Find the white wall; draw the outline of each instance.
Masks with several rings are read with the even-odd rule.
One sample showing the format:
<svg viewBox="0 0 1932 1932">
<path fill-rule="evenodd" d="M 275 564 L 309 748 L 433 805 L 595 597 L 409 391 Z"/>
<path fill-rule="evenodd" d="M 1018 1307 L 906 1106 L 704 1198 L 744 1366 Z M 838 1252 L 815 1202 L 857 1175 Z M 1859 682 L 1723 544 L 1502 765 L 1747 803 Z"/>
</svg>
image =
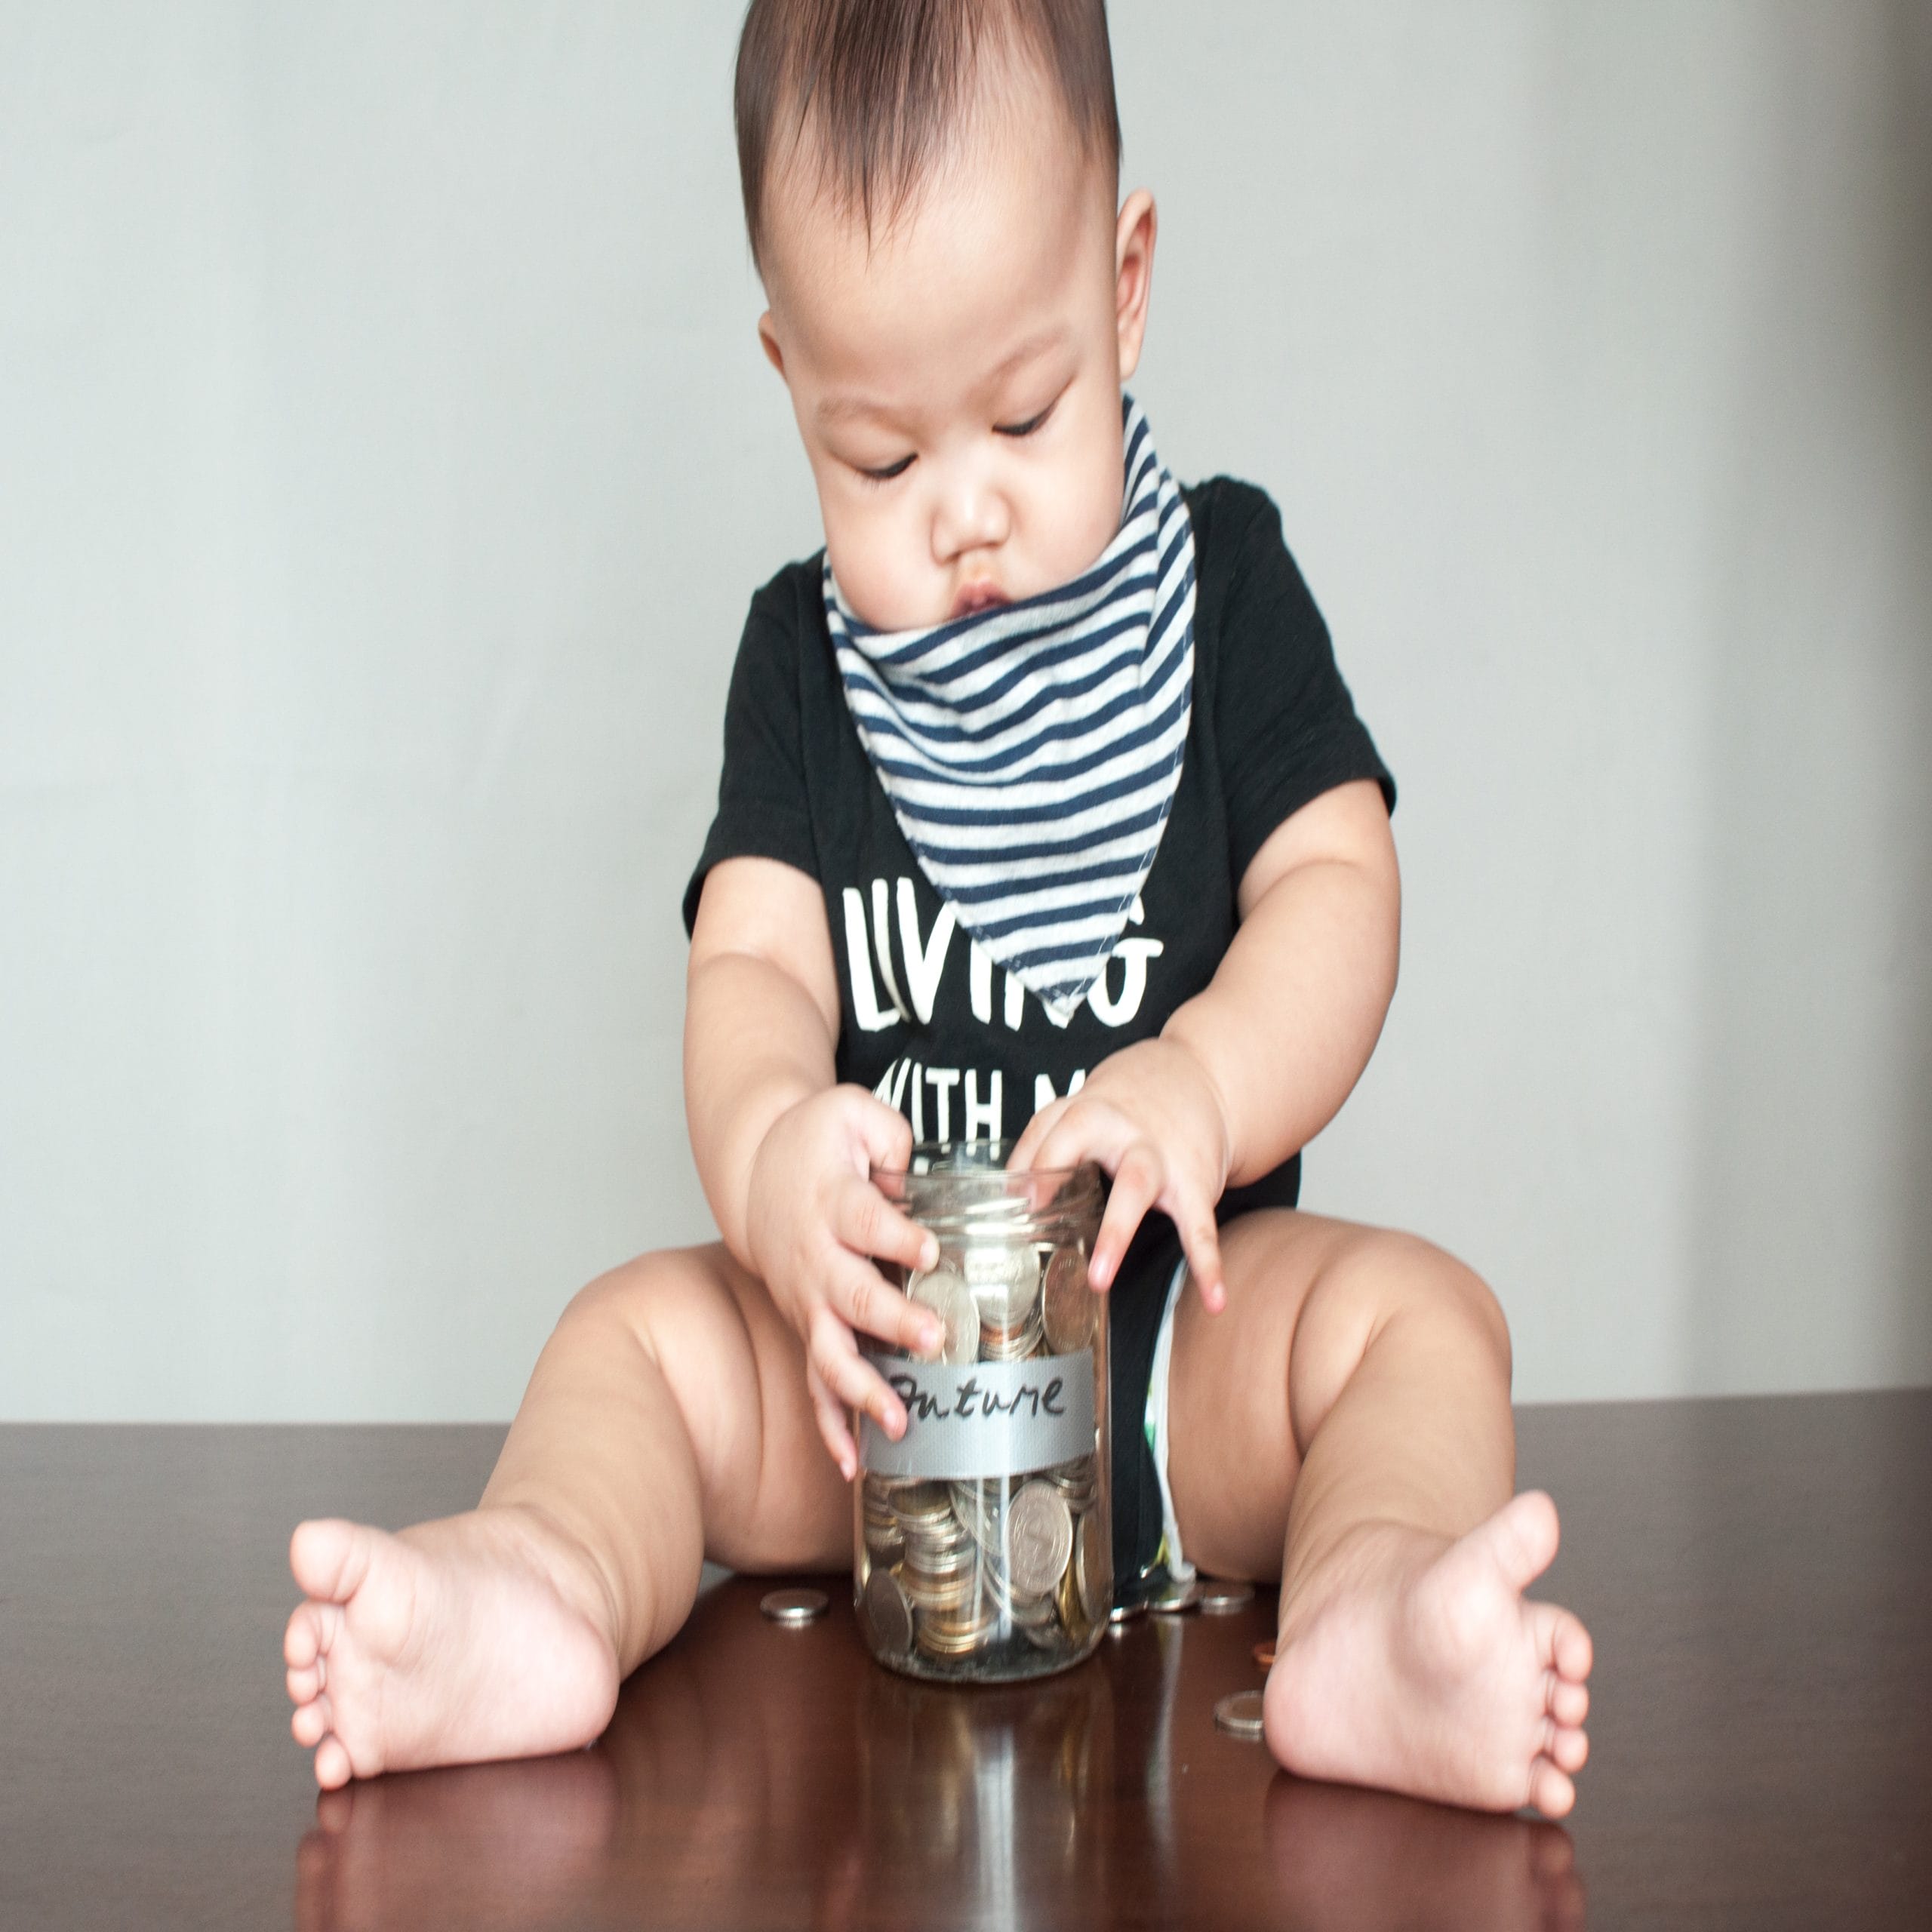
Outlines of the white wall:
<svg viewBox="0 0 1932 1932">
<path fill-rule="evenodd" d="M 817 538 L 808 481 L 777 384 L 757 353 L 728 121 L 735 5 L 311 7 L 0 0 L 0 1414 L 13 1417 L 501 1417 L 563 1300 L 588 1275 L 641 1248 L 706 1232 L 678 1102 L 681 883 L 709 815 L 725 678 L 749 590 Z M 1177 471 L 1244 472 L 1275 491 L 1364 711 L 1398 775 L 1407 898 L 1403 988 L 1362 1089 L 1309 1156 L 1309 1204 L 1422 1229 L 1481 1266 L 1509 1307 L 1527 1398 L 1932 1381 L 1932 26 L 1922 4 L 1116 4 L 1112 12 L 1131 182 L 1155 187 L 1163 215 L 1152 340 L 1139 389 Z"/>
</svg>

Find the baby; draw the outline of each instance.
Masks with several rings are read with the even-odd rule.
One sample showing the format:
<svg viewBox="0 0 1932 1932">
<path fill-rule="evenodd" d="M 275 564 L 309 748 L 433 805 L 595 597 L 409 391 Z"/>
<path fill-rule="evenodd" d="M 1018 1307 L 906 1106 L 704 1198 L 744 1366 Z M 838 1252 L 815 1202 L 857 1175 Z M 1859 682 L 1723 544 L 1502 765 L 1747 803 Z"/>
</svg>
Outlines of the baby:
<svg viewBox="0 0 1932 1932">
<path fill-rule="evenodd" d="M 685 1095 L 691 1144 L 721 1240 L 639 1258 L 586 1287 L 561 1315 L 477 1510 L 393 1534 L 334 1519 L 303 1523 L 290 1552 L 303 1591 L 284 1644 L 294 1732 L 325 1788 L 395 1768 L 564 1750 L 601 1732 L 623 1678 L 685 1621 L 705 1557 L 746 1572 L 842 1568 L 851 1561 L 857 1414 L 897 1437 L 906 1415 L 856 1337 L 935 1355 L 943 1337 L 876 1265 L 931 1266 L 937 1247 L 872 1184 L 921 1140 L 1016 1137 L 1015 1168 L 1100 1164 L 1112 1180 L 1091 1275 L 1110 1292 L 1115 1570 L 1124 1598 L 1192 1572 L 1281 1581 L 1278 1641 L 1264 1695 L 1266 1740 L 1289 1769 L 1486 1808 L 1567 1812 L 1583 1758 L 1590 1639 L 1574 1615 L 1523 1596 L 1558 1546 L 1551 1500 L 1513 1490 L 1509 1338 L 1496 1299 L 1469 1269 L 1422 1240 L 1298 1212 L 1299 1151 L 1336 1114 L 1371 1054 L 1396 980 L 1399 896 L 1389 778 L 1355 713 L 1267 497 L 1226 478 L 1180 490 L 1128 397 L 1147 324 L 1157 223 L 1146 191 L 1117 203 L 1119 139 L 1103 0 L 753 0 L 740 46 L 736 105 L 746 213 L 769 306 L 758 334 L 788 390 L 819 495 L 826 547 L 754 597 L 731 685 L 719 809 L 690 888 Z"/>
</svg>

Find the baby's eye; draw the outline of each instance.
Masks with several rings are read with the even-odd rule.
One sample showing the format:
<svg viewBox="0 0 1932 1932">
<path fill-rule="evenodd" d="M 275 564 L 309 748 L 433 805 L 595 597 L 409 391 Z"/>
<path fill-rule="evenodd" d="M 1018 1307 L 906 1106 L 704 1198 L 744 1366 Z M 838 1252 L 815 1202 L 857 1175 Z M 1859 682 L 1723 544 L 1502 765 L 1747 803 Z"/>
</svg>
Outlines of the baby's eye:
<svg viewBox="0 0 1932 1932">
<path fill-rule="evenodd" d="M 1054 405 L 1050 403 L 1048 407 L 1024 422 L 1012 425 L 995 425 L 996 433 L 1013 438 L 1023 438 L 1031 435 L 1040 428 L 1052 414 Z"/>
<path fill-rule="evenodd" d="M 869 468 L 861 466 L 858 466 L 860 475 L 869 481 L 881 484 L 891 481 L 904 472 L 915 460 L 909 454 L 891 465 L 880 468 Z"/>
</svg>

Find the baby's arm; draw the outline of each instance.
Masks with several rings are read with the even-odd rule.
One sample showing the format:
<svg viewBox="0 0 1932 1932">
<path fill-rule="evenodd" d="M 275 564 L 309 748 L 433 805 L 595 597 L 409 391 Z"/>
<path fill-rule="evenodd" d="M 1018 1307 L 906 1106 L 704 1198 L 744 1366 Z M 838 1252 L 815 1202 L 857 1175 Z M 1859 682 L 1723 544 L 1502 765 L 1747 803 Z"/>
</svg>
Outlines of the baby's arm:
<svg viewBox="0 0 1932 1932">
<path fill-rule="evenodd" d="M 734 1257 L 760 1278 L 807 1344 L 809 1382 L 822 1435 L 848 1479 L 857 1468 L 846 1408 L 868 1411 L 894 1437 L 905 1427 L 903 1404 L 857 1351 L 853 1327 L 924 1353 L 940 1346 L 936 1318 L 888 1286 L 869 1257 L 930 1266 L 937 1258 L 934 1240 L 890 1205 L 869 1180 L 873 1164 L 903 1166 L 910 1152 L 910 1128 L 902 1115 L 858 1086 L 834 1084 L 839 1006 L 833 955 L 820 887 L 801 871 L 772 860 L 739 857 L 720 863 L 707 875 L 696 920 L 688 975 L 684 1067 L 688 1121 L 696 1164 L 722 1237 Z"/>
<path fill-rule="evenodd" d="M 1035 1115 L 1016 1152 L 1016 1162 L 1057 1167 L 1096 1158 L 1114 1174 L 1114 1186 L 1091 1268 L 1098 1284 L 1109 1285 L 1138 1221 L 1154 1206 L 1174 1219 L 1198 1288 L 1211 1308 L 1224 1299 L 1213 1209 L 1225 1186 L 1257 1179 L 1296 1152 L 1334 1116 L 1368 1062 L 1395 988 L 1399 937 L 1399 877 L 1388 815 L 1378 785 L 1364 780 L 1334 788 L 1297 811 L 1265 841 L 1240 882 L 1238 932 L 1207 989 L 1174 1012 L 1158 1040 L 1139 1042 L 1102 1063 L 1079 1092 Z"/>
<path fill-rule="evenodd" d="M 1231 1143 L 1226 1184 L 1241 1185 L 1268 1172 L 1303 1147 L 1338 1112 L 1371 1057 L 1395 986 L 1399 943 L 1400 879 L 1388 812 L 1378 783 L 1362 779 L 1321 794 L 1279 826 L 1251 863 L 1238 888 L 1239 928 L 1208 987 L 1171 1016 L 1162 1036 L 1187 1048 L 1200 1063 L 1220 1097 Z"/>
</svg>

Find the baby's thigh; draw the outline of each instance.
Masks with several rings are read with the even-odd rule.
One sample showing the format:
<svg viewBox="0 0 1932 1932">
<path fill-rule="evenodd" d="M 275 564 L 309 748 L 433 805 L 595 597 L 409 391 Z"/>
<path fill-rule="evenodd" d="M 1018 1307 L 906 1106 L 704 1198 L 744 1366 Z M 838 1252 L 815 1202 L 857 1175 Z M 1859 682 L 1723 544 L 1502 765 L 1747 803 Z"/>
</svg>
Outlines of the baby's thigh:
<svg viewBox="0 0 1932 1932">
<path fill-rule="evenodd" d="M 1357 1230 L 1343 1223 L 1289 1210 L 1263 1210 L 1245 1214 L 1220 1230 L 1227 1302 L 1220 1314 L 1208 1313 L 1190 1278 L 1177 1304 L 1168 1393 L 1169 1476 L 1182 1542 L 1189 1558 L 1211 1574 L 1271 1577 L 1278 1575 L 1291 1496 L 1300 1463 L 1289 1401 L 1291 1365 L 1298 1323 L 1324 1266 Z"/>
<path fill-rule="evenodd" d="M 1508 1429 L 1509 1346 L 1506 1324 L 1491 1291 L 1463 1263 L 1414 1235 L 1282 1209 L 1245 1214 L 1221 1231 L 1228 1303 L 1220 1315 L 1209 1315 L 1190 1285 L 1177 1306 L 1169 1393 L 1170 1479 L 1181 1537 L 1189 1558 L 1212 1574 L 1263 1578 L 1279 1575 L 1291 1498 L 1307 1450 L 1379 1336 L 1396 1348 L 1377 1352 L 1377 1372 L 1362 1390 L 1337 1453 L 1354 1460 L 1386 1447 L 1391 1426 L 1412 1433 L 1419 1409 L 1468 1397 L 1486 1414 L 1500 1402 L 1503 1432 Z"/>
<path fill-rule="evenodd" d="M 602 1302 L 638 1339 L 647 1385 L 655 1371 L 674 1405 L 695 1467 L 707 1558 L 736 1569 L 752 1571 L 840 1567 L 851 1561 L 853 1536 L 851 1491 L 820 1438 L 808 1394 L 804 1346 L 759 1279 L 742 1267 L 720 1242 L 645 1256 L 604 1277 L 579 1299 Z"/>
</svg>

